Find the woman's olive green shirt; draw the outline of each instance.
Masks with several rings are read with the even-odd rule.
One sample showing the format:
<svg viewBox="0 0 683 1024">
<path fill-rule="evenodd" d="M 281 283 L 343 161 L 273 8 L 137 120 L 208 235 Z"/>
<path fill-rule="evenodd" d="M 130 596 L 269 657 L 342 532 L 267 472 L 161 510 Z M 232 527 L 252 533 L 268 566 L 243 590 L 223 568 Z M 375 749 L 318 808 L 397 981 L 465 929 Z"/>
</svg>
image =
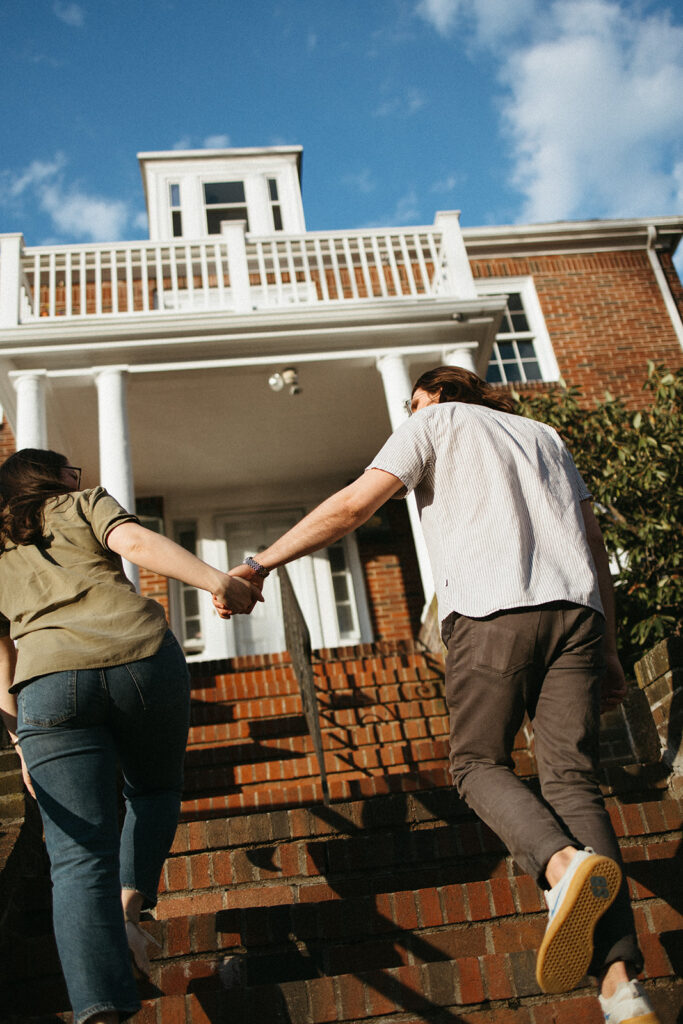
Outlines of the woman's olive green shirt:
<svg viewBox="0 0 683 1024">
<path fill-rule="evenodd" d="M 138 594 L 125 576 L 120 557 L 107 548 L 107 537 L 113 528 L 125 522 L 137 522 L 136 517 L 124 509 L 101 487 L 48 499 L 44 508 L 44 546 L 9 544 L 0 556 L 0 636 L 10 635 L 17 647 L 17 661 L 12 691 L 35 677 L 58 671 L 113 666 L 153 655 L 158 650 L 168 625 L 161 605 Z"/>
</svg>

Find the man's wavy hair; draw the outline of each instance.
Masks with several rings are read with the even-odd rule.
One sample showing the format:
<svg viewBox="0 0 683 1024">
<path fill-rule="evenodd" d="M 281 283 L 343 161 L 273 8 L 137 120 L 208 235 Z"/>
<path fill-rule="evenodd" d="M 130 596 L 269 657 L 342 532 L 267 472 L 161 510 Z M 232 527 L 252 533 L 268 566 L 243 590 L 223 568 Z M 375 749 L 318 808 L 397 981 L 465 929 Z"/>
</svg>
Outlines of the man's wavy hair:
<svg viewBox="0 0 683 1024">
<path fill-rule="evenodd" d="M 418 378 L 413 387 L 412 396 L 418 388 L 432 394 L 439 393 L 439 404 L 449 402 L 459 402 L 484 406 L 501 411 L 511 413 L 515 413 L 515 404 L 511 396 L 493 387 L 474 373 L 463 368 L 448 366 L 441 366 L 424 373 Z"/>
<path fill-rule="evenodd" d="M 45 540 L 43 533 L 44 526 L 43 509 L 46 499 L 71 492 L 72 487 L 61 479 L 61 472 L 69 463 L 65 456 L 50 450 L 25 448 L 10 456 L 0 467 L 0 555 L 4 552 L 8 544 L 22 545 L 35 544 L 43 547 Z"/>
</svg>

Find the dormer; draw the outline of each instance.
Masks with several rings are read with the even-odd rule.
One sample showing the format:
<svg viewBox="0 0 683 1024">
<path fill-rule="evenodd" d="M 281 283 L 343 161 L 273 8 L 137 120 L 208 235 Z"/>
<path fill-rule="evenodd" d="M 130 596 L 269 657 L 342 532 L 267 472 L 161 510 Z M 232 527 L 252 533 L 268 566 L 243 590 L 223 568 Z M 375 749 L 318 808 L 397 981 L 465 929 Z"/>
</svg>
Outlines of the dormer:
<svg viewBox="0 0 683 1024">
<path fill-rule="evenodd" d="M 262 148 L 152 152 L 138 154 L 147 204 L 151 241 L 165 241 L 175 238 L 197 239 L 221 234 L 223 222 L 246 221 L 246 229 L 251 235 L 296 234 L 306 231 L 301 194 L 301 172 L 302 146 Z"/>
</svg>

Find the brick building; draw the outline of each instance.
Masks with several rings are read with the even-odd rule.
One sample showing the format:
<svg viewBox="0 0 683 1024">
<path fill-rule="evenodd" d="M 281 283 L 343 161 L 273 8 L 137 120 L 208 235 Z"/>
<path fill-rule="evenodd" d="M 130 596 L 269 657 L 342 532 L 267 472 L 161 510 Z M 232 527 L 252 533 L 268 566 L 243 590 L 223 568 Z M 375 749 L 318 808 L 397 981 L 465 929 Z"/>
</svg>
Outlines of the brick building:
<svg viewBox="0 0 683 1024">
<path fill-rule="evenodd" d="M 424 369 L 443 362 L 472 368 L 493 382 L 538 385 L 561 378 L 582 388 L 589 401 L 608 390 L 637 403 L 649 358 L 675 367 L 681 363 L 683 291 L 671 259 L 683 232 L 683 218 L 668 218 L 461 229 L 457 211 L 437 213 L 431 226 L 307 233 L 300 185 L 301 147 L 139 154 L 151 230 L 148 242 L 26 247 L 21 235 L 0 235 L 0 400 L 5 410 L 0 446 L 6 455 L 15 445 L 57 448 L 83 469 L 86 487 L 100 481 L 124 504 L 210 561 L 227 566 L 260 549 L 333 490 L 358 475 L 402 417 L 411 382 Z M 433 590 L 414 504 L 390 503 L 352 537 L 291 567 L 293 582 L 317 648 L 414 637 Z M 163 602 L 191 660 L 204 661 L 281 650 L 285 644 L 275 578 L 270 580 L 271 598 L 251 616 L 223 624 L 213 613 L 207 596 L 142 572 L 142 588 Z"/>
</svg>

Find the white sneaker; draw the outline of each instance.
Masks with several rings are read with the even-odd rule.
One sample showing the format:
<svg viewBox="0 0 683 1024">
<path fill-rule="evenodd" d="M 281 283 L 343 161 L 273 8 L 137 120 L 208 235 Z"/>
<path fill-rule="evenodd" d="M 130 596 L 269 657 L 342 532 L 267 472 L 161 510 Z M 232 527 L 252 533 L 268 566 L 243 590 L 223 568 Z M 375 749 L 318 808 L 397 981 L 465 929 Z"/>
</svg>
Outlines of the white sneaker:
<svg viewBox="0 0 683 1024">
<path fill-rule="evenodd" d="M 543 992 L 558 993 L 574 988 L 587 971 L 593 954 L 593 936 L 595 925 L 615 899 L 621 883 L 621 870 L 616 861 L 587 849 L 577 852 L 561 879 L 545 896 L 549 909 L 549 921 L 537 958 L 536 979 Z"/>
<path fill-rule="evenodd" d="M 606 1024 L 660 1024 L 659 1020 L 642 985 L 637 981 L 633 980 L 619 985 L 612 997 L 608 999 L 598 996 L 605 1018 Z"/>
</svg>

